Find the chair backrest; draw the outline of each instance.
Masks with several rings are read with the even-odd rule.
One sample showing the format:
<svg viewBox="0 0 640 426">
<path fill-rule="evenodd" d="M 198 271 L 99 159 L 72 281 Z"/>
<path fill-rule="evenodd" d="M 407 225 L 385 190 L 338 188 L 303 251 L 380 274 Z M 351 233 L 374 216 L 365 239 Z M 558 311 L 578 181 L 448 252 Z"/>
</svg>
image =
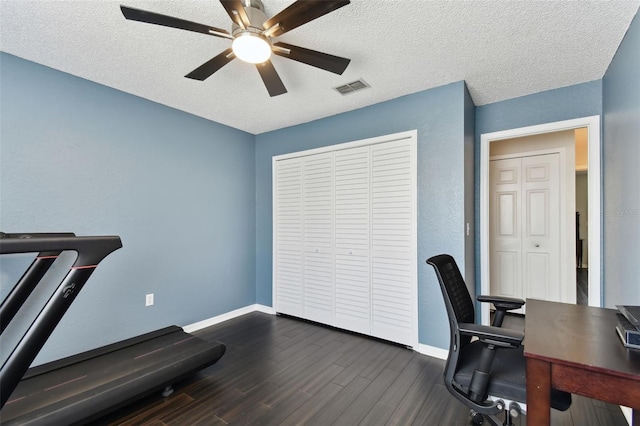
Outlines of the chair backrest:
<svg viewBox="0 0 640 426">
<path fill-rule="evenodd" d="M 442 254 L 428 258 L 427 263 L 434 267 L 441 289 L 448 314 L 451 334 L 450 357 L 452 352 L 456 354 L 470 342 L 470 337 L 466 336 L 460 336 L 458 323 L 475 323 L 475 311 L 473 302 L 459 269 L 453 257 L 445 254 Z"/>
</svg>

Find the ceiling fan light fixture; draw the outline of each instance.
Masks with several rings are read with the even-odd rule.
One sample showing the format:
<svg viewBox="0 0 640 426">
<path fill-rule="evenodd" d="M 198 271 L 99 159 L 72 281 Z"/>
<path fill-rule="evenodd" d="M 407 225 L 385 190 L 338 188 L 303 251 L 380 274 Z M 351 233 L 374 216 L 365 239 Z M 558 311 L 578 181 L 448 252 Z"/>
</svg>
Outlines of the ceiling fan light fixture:
<svg viewBox="0 0 640 426">
<path fill-rule="evenodd" d="M 265 37 L 248 31 L 244 31 L 235 37 L 232 44 L 232 49 L 235 55 L 236 56 L 243 61 L 255 64 L 262 63 L 268 60 L 272 53 L 270 44 Z"/>
<path fill-rule="evenodd" d="M 288 92 L 269 58 L 273 54 L 327 71 L 341 75 L 350 63 L 349 59 L 281 42 L 274 43 L 272 38 L 281 36 L 289 31 L 334 11 L 350 3 L 350 0 L 296 0 L 290 5 L 271 17 L 267 17 L 261 0 L 218 0 L 231 19 L 231 31 L 175 17 L 121 5 L 120 9 L 126 19 L 134 21 L 189 31 L 232 40 L 232 45 L 189 73 L 184 77 L 195 80 L 204 81 L 237 57 L 244 62 L 255 64 L 261 78 L 271 98 Z"/>
</svg>

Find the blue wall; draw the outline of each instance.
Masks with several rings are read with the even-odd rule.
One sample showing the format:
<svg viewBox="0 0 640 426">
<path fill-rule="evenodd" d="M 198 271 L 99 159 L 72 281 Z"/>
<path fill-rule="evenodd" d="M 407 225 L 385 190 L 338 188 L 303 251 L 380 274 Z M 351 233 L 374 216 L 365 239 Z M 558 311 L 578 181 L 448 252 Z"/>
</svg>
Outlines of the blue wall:
<svg viewBox="0 0 640 426">
<path fill-rule="evenodd" d="M 477 158 L 476 165 L 479 165 L 479 143 L 481 134 L 577 118 L 596 115 L 600 115 L 602 111 L 602 84 L 601 80 L 594 81 L 542 92 L 490 104 L 480 106 L 476 108 L 476 130 Z"/>
<path fill-rule="evenodd" d="M 272 305 L 272 229 L 271 156 L 413 129 L 418 129 L 418 259 L 420 343 L 445 348 L 448 343 L 448 324 L 435 276 L 423 260 L 444 251 L 468 261 L 470 243 L 478 254 L 479 166 L 479 137 L 483 133 L 595 115 L 603 115 L 605 296 L 607 303 L 638 303 L 638 243 L 629 239 L 639 234 L 639 167 L 640 84 L 638 74 L 639 24 L 637 16 L 603 79 L 474 108 L 463 81 L 328 118 L 255 136 L 1 53 L 0 54 L 0 229 L 6 232 L 73 231 L 79 234 L 118 234 L 125 246 L 103 261 L 35 363 L 43 362 L 174 323 L 184 325 L 255 303 Z M 1 258 L 1 296 L 5 295 L 28 257 Z M 470 238 L 464 238 L 464 223 L 470 218 L 468 204 L 472 163 L 474 170 L 475 217 Z M 155 292 L 156 306 L 144 308 L 144 294 Z M 475 126 L 475 151 L 472 156 L 468 146 Z M 0 344 L 19 335 L 10 328 Z M 57 267 L 51 275 L 64 273 L 64 267 Z M 476 277 L 481 271 L 476 261 Z"/>
<path fill-rule="evenodd" d="M 72 306 L 36 361 L 40 363 L 172 324 L 185 325 L 255 303 L 255 136 L 5 54 L 0 54 L 0 77 L 2 122 L 0 132 L 0 229 L 5 232 L 36 232 L 71 231 L 79 235 L 114 234 L 122 236 L 123 246 L 100 265 Z M 16 277 L 11 258 L 2 264 L 2 295 L 6 294 Z M 155 293 L 155 307 L 144 308 L 145 293 Z M 12 339 L 10 328 L 3 337 L 3 343 Z M 13 264 L 25 262 L 15 258 Z"/>
<path fill-rule="evenodd" d="M 480 262 L 480 171 L 480 138 L 482 134 L 517 128 L 530 126 L 602 114 L 602 80 L 585 83 L 533 94 L 508 100 L 476 107 L 475 191 L 476 197 L 475 213 L 476 235 L 476 290 L 480 291 L 480 277 L 482 272 Z"/>
<path fill-rule="evenodd" d="M 640 305 L 640 246 L 638 242 L 640 233 L 640 17 L 636 15 L 603 78 L 603 154 L 604 196 L 603 204 L 604 212 L 604 291 L 605 305 L 611 307 L 617 304 Z"/>
<path fill-rule="evenodd" d="M 418 260 L 419 308 L 419 339 L 421 343 L 443 348 L 448 346 L 449 334 L 446 313 L 435 275 L 424 261 L 430 256 L 446 252 L 464 260 L 464 138 L 465 86 L 462 81 L 449 85 L 399 98 L 364 108 L 308 123 L 256 136 L 256 227 L 257 235 L 256 258 L 256 297 L 258 303 L 272 306 L 272 156 L 414 129 L 418 131 Z"/>
</svg>

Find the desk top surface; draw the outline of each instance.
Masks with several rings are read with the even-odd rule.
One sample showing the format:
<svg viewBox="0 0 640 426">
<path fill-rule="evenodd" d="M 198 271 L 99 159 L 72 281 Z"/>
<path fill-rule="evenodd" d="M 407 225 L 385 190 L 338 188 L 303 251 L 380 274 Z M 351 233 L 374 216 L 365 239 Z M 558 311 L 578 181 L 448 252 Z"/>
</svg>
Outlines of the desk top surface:
<svg viewBox="0 0 640 426">
<path fill-rule="evenodd" d="M 615 314 L 617 310 L 568 304 L 531 299 L 526 300 L 524 352 L 526 357 L 570 365 L 576 365 L 582 368 L 640 380 L 640 350 L 625 348 L 615 330 L 617 322 Z"/>
</svg>

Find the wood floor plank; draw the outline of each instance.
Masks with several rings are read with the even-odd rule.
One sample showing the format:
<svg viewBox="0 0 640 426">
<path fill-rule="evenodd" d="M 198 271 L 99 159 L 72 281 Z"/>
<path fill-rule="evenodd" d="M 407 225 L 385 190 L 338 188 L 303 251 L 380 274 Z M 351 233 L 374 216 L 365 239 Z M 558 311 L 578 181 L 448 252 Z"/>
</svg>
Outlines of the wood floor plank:
<svg viewBox="0 0 640 426">
<path fill-rule="evenodd" d="M 232 399 L 228 399 L 223 406 L 216 410 L 216 415 L 228 423 L 232 422 L 236 422 L 243 417 L 243 413 L 254 408 L 258 405 L 264 405 L 262 401 L 274 392 L 278 392 L 278 386 L 268 383 L 264 383 L 261 385 L 255 387 L 250 391 Z"/>
<path fill-rule="evenodd" d="M 417 354 L 416 352 L 408 348 L 402 348 L 397 352 L 395 356 L 387 366 L 387 368 L 390 368 L 395 371 L 399 372 L 403 370 L 412 360 Z"/>
<path fill-rule="evenodd" d="M 176 410 L 194 401 L 188 394 L 181 393 L 160 403 L 149 409 L 142 411 L 137 415 L 125 421 L 116 423 L 119 425 L 124 426 L 157 425 L 164 425 L 165 423 L 160 420 L 160 417 L 164 412 Z"/>
<path fill-rule="evenodd" d="M 318 374 L 325 368 L 327 368 L 336 361 L 340 354 L 337 350 L 341 342 L 335 341 L 322 347 L 312 346 L 313 351 L 301 358 L 286 365 L 278 371 L 271 375 L 270 381 L 282 387 L 289 382 L 294 381 L 299 381 L 303 378 L 306 383 L 308 376 Z"/>
<path fill-rule="evenodd" d="M 408 392 L 410 388 L 417 379 L 424 366 L 425 365 L 414 359 L 420 355 L 412 352 L 409 361 L 402 370 L 398 372 L 394 381 L 380 398 L 380 401 L 388 406 L 397 407 L 400 402 Z"/>
<path fill-rule="evenodd" d="M 353 380 L 339 392 L 325 405 L 325 409 L 321 411 L 311 418 L 307 424 L 311 426 L 326 426 L 334 423 L 335 421 L 367 387 L 370 383 L 369 380 L 361 377 L 357 377 Z"/>
<path fill-rule="evenodd" d="M 431 390 L 442 376 L 442 371 L 435 366 L 428 357 L 420 357 L 422 368 L 416 379 L 411 385 L 408 391 L 398 404 L 394 412 L 387 423 L 387 425 L 395 425 L 399 426 L 404 425 L 411 424 L 417 415 L 423 403 L 428 400 L 428 397 Z"/>
<path fill-rule="evenodd" d="M 203 423 L 209 421 L 217 424 L 227 423 L 216 415 L 216 409 L 223 405 L 225 401 L 235 398 L 240 398 L 241 394 L 234 389 L 224 394 L 224 398 L 206 399 L 208 398 L 197 399 L 192 403 L 181 407 L 176 410 L 163 413 L 164 415 L 160 417 L 163 422 L 169 425 L 179 425 Z"/>
<path fill-rule="evenodd" d="M 344 388 L 332 382 L 328 382 L 313 395 L 313 398 L 310 398 L 281 423 L 284 425 L 304 425 L 309 423 L 309 420 L 322 410 L 324 410 L 326 405 Z"/>
<path fill-rule="evenodd" d="M 373 408 L 375 404 L 383 393 L 388 388 L 395 378 L 397 373 L 390 369 L 383 369 L 373 380 L 357 397 L 353 402 L 336 420 L 336 424 L 353 425 L 359 424 Z"/>
<path fill-rule="evenodd" d="M 289 394 L 287 398 L 278 402 L 278 404 L 270 407 L 270 411 L 258 419 L 252 420 L 252 424 L 259 425 L 281 425 L 285 420 L 310 399 L 309 395 L 303 392 L 297 390 Z"/>
<path fill-rule="evenodd" d="M 325 368 L 309 380 L 301 387 L 301 391 L 313 396 L 320 390 L 322 389 L 337 376 L 340 372 L 344 370 L 344 367 L 343 367 L 334 363 L 329 366 L 330 367 Z"/>
<path fill-rule="evenodd" d="M 393 345 L 388 345 L 384 350 L 380 351 L 376 357 L 364 368 L 360 374 L 363 377 L 373 380 L 384 370 L 391 361 L 398 353 L 403 351 L 407 351 L 407 349 L 397 347 Z"/>
<path fill-rule="evenodd" d="M 468 423 L 469 419 L 469 409 L 456 399 L 451 398 L 445 386 L 441 384 L 435 384 L 429 393 L 428 398 L 425 399 L 412 422 L 413 425 L 437 424 L 450 425 L 464 425 Z"/>
<path fill-rule="evenodd" d="M 335 363 L 344 367 L 349 367 L 353 363 L 360 359 L 364 354 L 369 353 L 371 348 L 373 348 L 375 344 L 374 341 L 358 336 L 354 336 L 355 341 L 356 340 L 360 342 L 353 351 L 349 351 L 344 353 L 341 358 Z"/>
<path fill-rule="evenodd" d="M 359 422 L 359 425 L 366 426 L 380 426 L 385 425 L 392 415 L 395 409 L 396 408 L 381 401 L 377 401 L 376 403 L 366 416 Z"/>
<path fill-rule="evenodd" d="M 376 341 L 365 342 L 365 351 L 356 358 L 346 362 L 342 358 L 336 361 L 337 364 L 346 366 L 344 370 L 334 378 L 334 382 L 342 386 L 346 386 L 354 379 L 359 376 L 362 371 L 369 366 L 370 363 L 373 362 L 378 354 L 376 350 L 374 350 Z"/>
<path fill-rule="evenodd" d="M 316 375 L 322 370 L 326 368 L 325 364 L 318 363 L 303 370 L 292 376 L 290 380 L 281 385 L 278 392 L 271 395 L 264 400 L 263 403 L 272 408 L 277 408 L 282 401 L 287 399 L 294 393 L 299 391 L 304 393 L 301 389 Z M 308 397 L 310 395 L 305 393 Z"/>
</svg>

